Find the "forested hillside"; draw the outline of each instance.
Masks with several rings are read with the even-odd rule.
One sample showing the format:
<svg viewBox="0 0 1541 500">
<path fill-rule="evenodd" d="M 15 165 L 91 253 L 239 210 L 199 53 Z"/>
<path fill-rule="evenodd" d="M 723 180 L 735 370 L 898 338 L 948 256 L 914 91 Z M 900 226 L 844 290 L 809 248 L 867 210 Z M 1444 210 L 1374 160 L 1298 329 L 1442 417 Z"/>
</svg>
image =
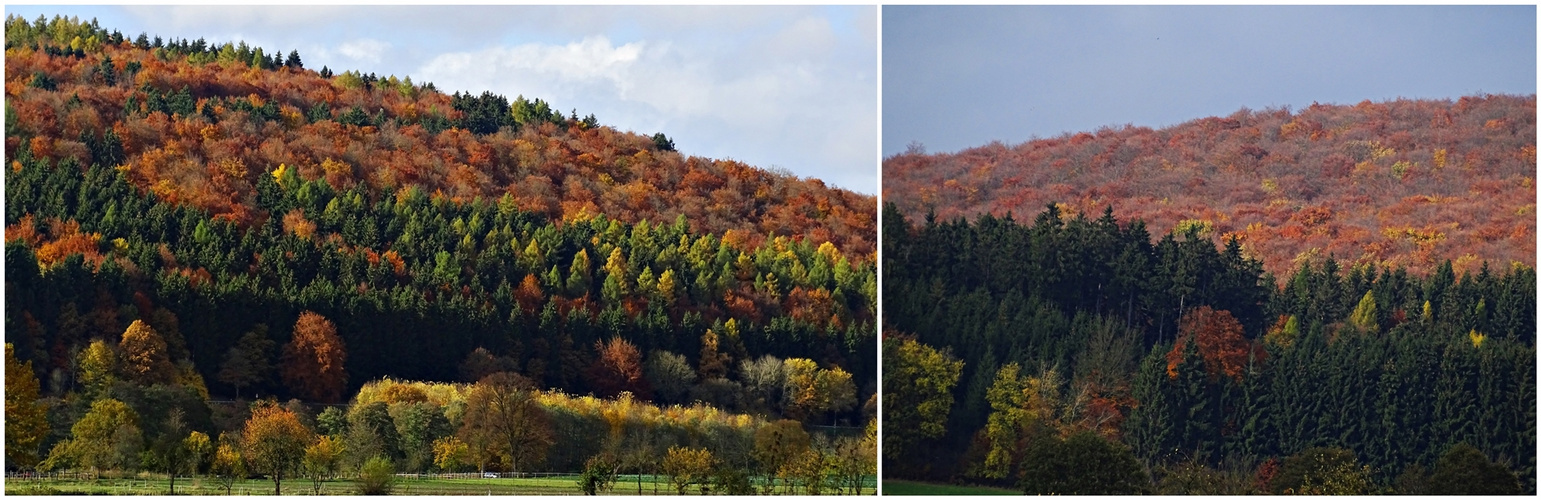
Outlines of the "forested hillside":
<svg viewBox="0 0 1541 500">
<path fill-rule="evenodd" d="M 1230 235 L 1240 236 L 1244 254 L 1262 261 L 1266 270 L 1283 276 L 1303 262 L 1333 256 L 1341 262 L 1403 267 L 1420 276 L 1431 272 L 1447 259 L 1460 271 L 1476 271 L 1483 261 L 1505 268 L 1510 261 L 1535 266 L 1536 96 L 1480 95 L 1452 100 L 1401 100 L 1343 105 L 1314 104 L 1304 109 L 1241 110 L 1229 116 L 1204 118 L 1157 130 L 1144 127 L 1114 127 L 1009 145 L 995 143 L 950 154 L 927 155 L 920 149 L 884 159 L 884 198 L 895 202 L 902 213 L 917 220 L 932 209 L 943 221 L 959 216 L 1033 214 L 1049 203 L 1059 204 L 1061 212 L 1094 217 L 1110 205 L 1125 218 L 1145 220 L 1156 234 L 1187 227 L 1200 227 L 1202 236 L 1221 244 Z"/>
<path fill-rule="evenodd" d="M 286 401 L 311 434 L 351 439 L 345 430 L 316 428 L 317 404 L 342 403 L 366 384 L 384 377 L 437 382 L 483 382 L 457 390 L 632 397 L 674 420 L 696 404 L 733 423 L 738 461 L 722 467 L 776 477 L 781 469 L 747 465 L 754 431 L 781 417 L 803 424 L 861 425 L 874 410 L 862 406 L 876 391 L 875 199 L 729 161 L 684 156 L 666 136 L 627 133 L 523 97 L 447 94 L 406 79 L 307 68 L 297 52 L 270 55 L 244 44 L 125 36 L 90 21 L 6 19 L 6 286 L 8 465 L 63 468 L 132 469 L 171 466 L 150 458 L 98 463 L 84 459 L 80 424 L 108 400 L 138 413 L 145 456 L 163 456 L 155 443 L 177 433 L 150 418 L 174 406 L 192 431 L 236 436 L 245 417 L 289 419 L 271 405 L 233 410 L 205 402 L 255 396 Z M 435 462 L 436 441 L 466 427 L 458 395 L 413 418 L 395 408 L 374 416 L 356 399 L 346 419 L 382 418 L 426 433 L 382 456 L 409 470 L 451 470 Z M 583 468 L 605 433 L 575 433 L 551 455 L 521 462 L 516 445 L 485 453 L 468 465 L 521 471 L 541 467 Z M 11 361 L 12 345 L 17 367 L 30 365 L 50 430 L 11 447 Z M 834 461 L 834 440 L 812 448 L 783 449 Z M 696 433 L 667 443 L 725 452 Z M 430 414 L 449 420 L 427 431 L 406 420 Z M 356 472 L 372 455 L 361 454 L 347 462 Z M 109 435 L 96 445 L 135 446 Z"/>
<path fill-rule="evenodd" d="M 518 208 L 557 220 L 587 219 L 599 214 L 631 224 L 643 220 L 670 222 L 684 214 L 697 232 L 722 235 L 755 246 L 765 237 L 787 236 L 819 243 L 827 240 L 851 255 L 867 257 L 876 248 L 874 197 L 827 187 L 817 179 L 803 180 L 758 169 L 733 161 L 683 156 L 662 133 L 650 137 L 599 125 L 597 118 L 566 114 L 540 99 L 508 98 L 490 93 L 449 95 L 407 79 L 307 68 L 298 53 L 267 54 L 242 42 L 218 44 L 197 40 L 138 37 L 131 40 L 90 25 L 37 24 L 14 18 L 7 21 L 7 78 L 8 156 L 26 141 L 36 157 L 74 158 L 79 165 L 121 166 L 134 186 L 163 200 L 190 205 L 245 226 L 273 216 L 257 208 L 257 179 L 285 163 L 307 179 L 325 178 L 334 189 L 345 190 L 358 184 L 380 193 L 411 186 L 458 203 L 512 195 Z"/>
<path fill-rule="evenodd" d="M 1488 266 L 1457 274 L 1448 260 L 1426 275 L 1366 264 L 1343 264 L 1328 258 L 1277 278 L 1245 254 L 1237 237 L 1218 248 L 1194 226 L 1153 239 L 1142 221 L 1121 222 L 1108 210 L 1098 219 L 1062 213 L 1052 204 L 1029 224 L 985 214 L 976 219 L 908 221 L 892 203 L 884 212 L 884 475 L 1015 487 L 1030 493 L 1130 494 L 1361 493 L 1514 493 L 1535 491 L 1536 271 L 1523 264 Z"/>
</svg>

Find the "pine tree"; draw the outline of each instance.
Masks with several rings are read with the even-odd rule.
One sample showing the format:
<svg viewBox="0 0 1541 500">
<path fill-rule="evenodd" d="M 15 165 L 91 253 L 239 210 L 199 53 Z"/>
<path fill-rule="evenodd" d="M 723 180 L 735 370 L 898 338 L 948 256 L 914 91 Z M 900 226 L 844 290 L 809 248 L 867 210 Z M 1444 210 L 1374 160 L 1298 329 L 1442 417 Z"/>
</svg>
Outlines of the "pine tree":
<svg viewBox="0 0 1541 500">
<path fill-rule="evenodd" d="M 1173 408 L 1168 396 L 1168 379 L 1163 349 L 1158 344 L 1143 360 L 1133 379 L 1131 396 L 1138 404 L 1131 411 L 1124 425 L 1125 438 L 1137 456 L 1143 460 L 1148 468 L 1165 461 L 1175 452 L 1176 434 L 1173 421 Z"/>
</svg>

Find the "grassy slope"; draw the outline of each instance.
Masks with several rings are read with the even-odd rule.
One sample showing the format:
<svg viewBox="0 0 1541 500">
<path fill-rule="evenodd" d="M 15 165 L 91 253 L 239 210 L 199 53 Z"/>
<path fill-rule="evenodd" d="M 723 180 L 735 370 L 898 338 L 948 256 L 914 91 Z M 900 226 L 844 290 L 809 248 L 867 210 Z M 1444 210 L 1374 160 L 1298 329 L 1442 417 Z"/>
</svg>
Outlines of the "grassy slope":
<svg viewBox="0 0 1541 500">
<path fill-rule="evenodd" d="M 580 495 L 576 474 L 537 478 L 397 479 L 392 495 Z M 167 483 L 164 475 L 155 474 L 146 479 L 132 478 L 105 478 L 96 480 L 51 479 L 41 480 L 11 479 L 5 482 L 5 495 L 166 495 Z M 216 496 L 225 494 L 224 488 L 209 476 L 196 479 L 179 478 L 176 491 L 180 495 L 195 495 Z M 270 495 L 273 489 L 272 481 L 264 479 L 253 479 L 237 482 L 231 492 L 240 495 Z M 666 476 L 643 476 L 643 494 L 673 495 L 674 491 Z M 324 483 L 322 495 L 356 495 L 355 482 L 348 480 L 335 480 Z M 282 485 L 284 495 L 311 495 L 311 482 L 302 478 L 285 479 Z M 611 494 L 635 496 L 637 483 L 635 475 L 621 475 Z M 991 494 L 1013 494 L 1005 490 L 982 489 Z M 871 478 L 862 493 L 872 494 Z M 916 486 L 954 488 L 945 486 L 910 483 Z M 927 493 L 932 494 L 982 494 L 981 493 Z M 692 487 L 689 491 L 694 493 L 698 488 Z"/>
<path fill-rule="evenodd" d="M 894 480 L 883 480 L 883 495 L 1018 495 L 1022 493 L 1016 491 L 998 488 L 973 486 L 962 486 L 942 484 Z"/>
<path fill-rule="evenodd" d="M 574 475 L 552 478 L 491 479 L 398 479 L 392 494 L 409 495 L 481 495 L 580 494 Z M 38 481 L 15 479 L 6 481 L 5 495 L 47 495 L 70 494 L 99 495 L 166 495 L 167 482 L 162 475 L 148 479 L 102 479 L 94 481 L 57 479 Z M 183 477 L 177 481 L 177 494 L 224 495 L 224 488 L 211 478 L 192 480 Z M 263 478 L 236 482 L 231 493 L 250 495 L 271 495 L 274 483 Z M 335 480 L 324 483 L 322 493 L 329 495 L 356 495 L 355 482 L 346 480 Z M 311 495 L 311 482 L 302 479 L 286 479 L 282 485 L 284 495 Z M 667 490 L 667 485 L 660 485 L 660 492 Z"/>
</svg>

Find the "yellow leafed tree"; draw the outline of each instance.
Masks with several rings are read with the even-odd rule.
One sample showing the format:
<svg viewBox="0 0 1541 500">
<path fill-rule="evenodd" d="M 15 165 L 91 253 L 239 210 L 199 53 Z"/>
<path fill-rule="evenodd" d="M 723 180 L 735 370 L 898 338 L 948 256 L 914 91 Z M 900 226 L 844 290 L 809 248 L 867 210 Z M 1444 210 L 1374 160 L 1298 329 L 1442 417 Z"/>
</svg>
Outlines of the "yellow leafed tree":
<svg viewBox="0 0 1541 500">
<path fill-rule="evenodd" d="M 44 407 L 37 403 L 40 385 L 33 372 L 31 361 L 20 363 L 15 356 L 13 343 L 5 343 L 5 445 L 6 459 L 9 464 L 25 468 L 35 466 L 38 460 L 37 451 L 39 444 L 49 431 Z"/>
<path fill-rule="evenodd" d="M 173 383 L 177 377 L 177 368 L 172 364 L 167 351 L 167 344 L 157 331 L 142 321 L 135 320 L 124 333 L 119 348 L 123 355 L 124 372 L 136 382 L 145 385 Z"/>
</svg>

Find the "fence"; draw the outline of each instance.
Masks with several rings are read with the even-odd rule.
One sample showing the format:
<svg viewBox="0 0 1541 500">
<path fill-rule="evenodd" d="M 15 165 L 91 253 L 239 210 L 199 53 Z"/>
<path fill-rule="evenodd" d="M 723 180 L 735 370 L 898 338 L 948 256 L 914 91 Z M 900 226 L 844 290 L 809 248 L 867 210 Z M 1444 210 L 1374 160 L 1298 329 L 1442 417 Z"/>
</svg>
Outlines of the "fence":
<svg viewBox="0 0 1541 500">
<path fill-rule="evenodd" d="M 582 474 L 578 472 L 499 472 L 489 471 L 484 473 L 475 472 L 455 473 L 400 473 L 394 474 L 400 478 L 423 479 L 525 479 L 550 478 L 577 478 Z"/>
<path fill-rule="evenodd" d="M 47 481 L 70 480 L 79 481 L 96 479 L 98 475 L 87 472 L 81 471 L 51 472 L 9 471 L 5 473 L 5 481 Z"/>
<path fill-rule="evenodd" d="M 396 493 L 414 495 L 467 495 L 574 494 L 580 474 L 575 472 L 471 472 L 467 473 L 397 473 Z M 72 490 L 77 494 L 129 494 L 164 493 L 168 477 L 164 474 L 150 473 L 113 473 L 97 474 L 85 471 L 39 472 L 12 471 L 5 474 L 7 486 L 22 488 L 12 493 L 31 494 L 64 494 Z M 668 475 L 622 474 L 616 477 L 613 493 L 634 493 L 640 483 L 645 493 L 657 492 L 671 495 L 674 491 Z M 208 476 L 200 476 L 203 484 L 197 487 L 192 476 L 178 475 L 178 493 L 220 495 L 225 491 Z M 272 494 L 272 484 L 263 478 L 238 480 L 232 487 L 231 494 Z M 325 492 L 349 492 L 357 476 L 348 474 L 331 478 L 323 488 Z M 284 494 L 310 494 L 312 486 L 310 482 L 299 476 L 283 481 Z M 869 476 L 862 480 L 864 493 L 874 492 L 878 478 Z M 757 488 L 764 487 L 767 478 L 755 475 L 749 481 Z M 62 488 L 61 483 L 85 483 L 86 490 Z M 847 492 L 829 485 L 825 493 Z M 784 479 L 777 482 L 780 488 L 788 487 Z"/>
</svg>

